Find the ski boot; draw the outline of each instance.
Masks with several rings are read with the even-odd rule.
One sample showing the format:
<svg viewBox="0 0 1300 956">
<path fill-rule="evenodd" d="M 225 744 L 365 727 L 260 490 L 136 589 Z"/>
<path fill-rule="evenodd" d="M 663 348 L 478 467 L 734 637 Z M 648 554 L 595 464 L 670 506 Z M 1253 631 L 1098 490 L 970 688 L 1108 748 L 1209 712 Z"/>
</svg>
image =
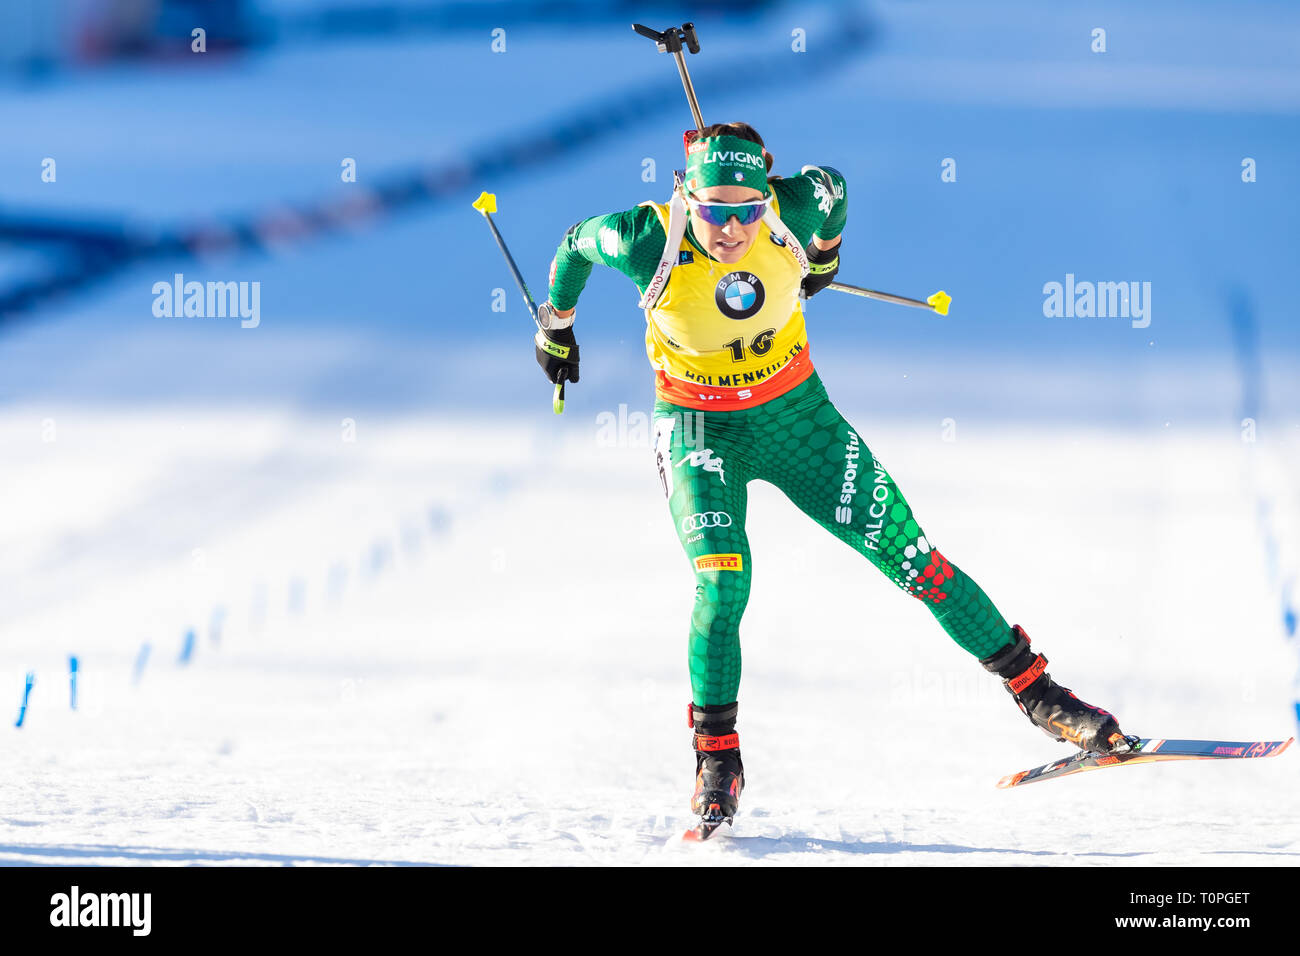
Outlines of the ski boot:
<svg viewBox="0 0 1300 956">
<path fill-rule="evenodd" d="M 1057 684 L 1046 671 L 1047 659 L 1031 650 L 1029 636 L 1017 625 L 1012 628 L 1014 643 L 981 662 L 984 667 L 1004 679 L 1004 684 L 1019 708 L 1033 724 L 1058 741 L 1069 741 L 1083 750 L 1101 753 L 1116 753 L 1131 749 L 1137 739 L 1124 735 L 1114 716 L 1077 698 L 1072 691 Z"/>
<path fill-rule="evenodd" d="M 696 706 L 692 703 L 688 712 L 689 725 L 693 728 L 697 765 L 696 785 L 691 802 L 691 811 L 700 817 L 700 824 L 686 833 L 688 839 L 705 840 L 722 824 L 732 822 L 744 784 L 743 768 L 735 726 L 738 704 Z"/>
</svg>

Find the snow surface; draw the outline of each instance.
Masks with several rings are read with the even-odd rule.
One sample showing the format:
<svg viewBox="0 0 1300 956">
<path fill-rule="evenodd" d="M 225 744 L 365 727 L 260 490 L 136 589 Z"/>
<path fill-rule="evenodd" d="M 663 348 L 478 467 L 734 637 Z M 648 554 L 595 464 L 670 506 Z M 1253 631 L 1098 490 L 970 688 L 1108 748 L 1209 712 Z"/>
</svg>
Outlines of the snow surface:
<svg viewBox="0 0 1300 956">
<path fill-rule="evenodd" d="M 2 625 L 7 637 L 0 687 L 15 708 L 24 667 L 39 673 L 25 727 L 0 733 L 0 860 L 7 863 L 900 864 L 1287 864 L 1300 858 L 1295 799 L 1300 760 L 1143 766 L 998 792 L 996 779 L 1066 752 L 1023 721 L 994 679 L 947 639 L 923 607 L 802 516 L 770 485 L 750 485 L 755 592 L 742 628 L 745 658 L 740 726 L 749 781 L 732 838 L 702 847 L 668 846 L 685 825 L 694 765 L 682 712 L 689 696 L 684 638 L 693 592 L 637 417 L 614 448 L 594 421 L 563 423 L 543 434 L 504 420 L 359 419 L 352 443 L 332 420 L 247 413 L 103 413 L 84 408 L 53 443 L 41 443 L 30 413 L 6 413 L 2 430 L 24 467 L 4 469 L 0 491 L 18 517 L 36 510 L 63 523 L 30 520 L 13 535 L 21 564 L 64 569 L 62 593 Z M 993 430 L 944 443 L 938 434 L 869 423 L 862 433 L 905 488 L 932 539 L 980 581 L 1051 659 L 1053 674 L 1145 736 L 1286 737 L 1292 660 L 1279 639 L 1235 438 L 1194 430 L 1150 436 L 1081 430 Z M 81 708 L 69 710 L 63 653 L 81 655 Z M 177 663 L 186 628 L 199 638 L 191 662 Z M 153 649 L 137 685 L 132 666 L 143 641 Z M 218 641 L 209 626 L 216 606 L 226 614 Z"/>
<path fill-rule="evenodd" d="M 481 187 L 499 193 L 501 229 L 536 289 L 562 231 L 577 218 L 662 194 L 687 114 L 673 106 L 574 160 L 467 189 L 462 203 L 424 208 L 264 255 L 139 264 L 8 329 L 0 343 L 0 719 L 16 721 L 25 672 L 37 675 L 23 728 L 0 727 L 0 863 L 162 863 L 1295 865 L 1300 854 L 1299 759 L 1143 766 L 998 792 L 997 779 L 1070 752 L 1027 725 L 998 685 L 911 600 L 762 483 L 750 487 L 755 590 L 745 621 L 740 724 L 749 781 L 733 836 L 702 847 L 668 846 L 688 821 L 693 759 L 683 713 L 689 694 L 685 642 L 694 584 L 663 505 L 644 420 L 651 398 L 633 289 L 608 271 L 594 274 L 580 305 L 583 376 L 559 419 L 533 361 L 528 321 L 489 238 L 468 205 Z M 1051 659 L 1053 675 L 1142 735 L 1274 739 L 1292 734 L 1295 656 L 1279 622 L 1300 561 L 1300 332 L 1291 305 L 1300 197 L 1300 75 L 1292 52 L 1298 11 L 1282 1 L 1095 3 L 1087 8 L 893 1 L 861 5 L 878 29 L 873 47 L 818 82 L 835 122 L 809 123 L 806 86 L 699 90 L 706 117 L 750 118 L 764 133 L 782 172 L 830 161 L 852 184 L 844 279 L 914 295 L 945 287 L 955 298 L 948 320 L 824 293 L 808 306 L 813 356 L 833 398 L 899 481 L 931 539 L 978 581 Z M 0 213 L 160 228 L 335 196 L 341 157 L 356 157 L 361 182 L 485 147 L 604 96 L 665 79 L 667 63 L 603 20 L 578 34 L 521 24 L 499 58 L 479 34 L 292 44 L 191 69 L 134 63 L 0 89 Z M 788 67 L 791 26 L 806 26 L 813 53 L 840 7 L 795 4 L 744 21 L 696 18 L 710 57 Z M 1070 272 L 1086 279 L 1153 281 L 1153 324 L 1043 318 L 1041 286 Z M 262 282 L 262 324 L 154 318 L 151 285 L 179 270 L 192 279 Z M 1242 382 L 1226 303 L 1243 289 L 1258 333 L 1258 367 Z M 0 244 L 0 282 L 43 274 L 57 252 Z M 1258 443 L 1242 440 L 1243 386 L 1259 392 Z M 575 83 L 567 64 L 587 55 L 618 66 Z M 67 654 L 81 661 L 80 707 L 68 708 Z M 1107 59 L 1086 52 L 1098 21 L 1110 29 Z M 1259 182 L 1239 181 L 1242 156 L 1259 160 Z M 957 157 L 959 181 L 940 183 L 939 161 Z M 58 184 L 39 181 L 44 156 L 58 158 Z M 658 183 L 640 180 L 645 157 L 657 160 Z M 439 96 L 446 75 L 473 79 Z M 626 423 L 608 443 L 604 415 Z"/>
</svg>

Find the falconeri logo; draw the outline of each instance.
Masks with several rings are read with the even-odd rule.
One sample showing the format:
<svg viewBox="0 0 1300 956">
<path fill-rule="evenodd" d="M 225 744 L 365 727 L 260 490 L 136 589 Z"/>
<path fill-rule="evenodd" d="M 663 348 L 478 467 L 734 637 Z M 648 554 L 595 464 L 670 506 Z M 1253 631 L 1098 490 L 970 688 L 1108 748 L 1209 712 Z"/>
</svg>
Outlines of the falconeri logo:
<svg viewBox="0 0 1300 956">
<path fill-rule="evenodd" d="M 758 277 L 749 272 L 732 272 L 723 277 L 715 287 L 715 303 L 722 313 L 732 319 L 741 320 L 749 318 L 758 313 L 764 304 L 765 296 L 764 288 Z"/>
</svg>

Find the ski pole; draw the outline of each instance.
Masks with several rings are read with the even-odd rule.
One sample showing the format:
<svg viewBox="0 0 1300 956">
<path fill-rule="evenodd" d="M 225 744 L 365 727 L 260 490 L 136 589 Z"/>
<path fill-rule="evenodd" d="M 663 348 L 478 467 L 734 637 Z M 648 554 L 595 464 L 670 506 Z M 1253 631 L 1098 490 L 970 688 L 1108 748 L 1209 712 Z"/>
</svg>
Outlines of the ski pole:
<svg viewBox="0 0 1300 956">
<path fill-rule="evenodd" d="M 526 305 L 535 323 L 541 330 L 541 326 L 537 319 L 537 307 L 515 262 L 504 240 L 491 217 L 497 208 L 495 195 L 484 191 L 472 204 L 475 209 L 482 213 L 524 299 Z M 553 398 L 553 409 L 556 414 L 562 414 L 564 406 L 567 369 L 561 369 L 557 376 L 558 380 Z"/>
<path fill-rule="evenodd" d="M 673 53 L 697 130 L 704 129 L 704 123 L 698 102 L 682 50 L 684 42 L 688 51 L 693 54 L 699 53 L 700 48 L 693 23 L 687 22 L 678 27 L 670 27 L 661 33 L 641 24 L 632 24 L 634 31 L 644 37 L 654 40 L 659 51 Z"/>
<path fill-rule="evenodd" d="M 877 291 L 857 286 L 832 281 L 825 287 L 828 289 L 887 302 L 914 307 L 929 309 L 940 315 L 947 316 L 951 299 L 947 293 L 941 290 L 931 295 L 925 301 Z"/>
<path fill-rule="evenodd" d="M 697 130 L 704 128 L 704 122 L 683 53 L 683 43 L 691 54 L 699 53 L 700 47 L 693 23 L 687 22 L 678 27 L 670 27 L 661 32 L 637 23 L 631 25 L 637 34 L 655 41 L 658 51 L 672 53 L 675 58 L 683 85 Z M 842 292 L 902 305 L 930 309 L 941 315 L 947 315 L 951 297 L 941 290 L 931 295 L 924 301 L 877 291 L 842 283 L 832 282 L 826 288 Z"/>
</svg>

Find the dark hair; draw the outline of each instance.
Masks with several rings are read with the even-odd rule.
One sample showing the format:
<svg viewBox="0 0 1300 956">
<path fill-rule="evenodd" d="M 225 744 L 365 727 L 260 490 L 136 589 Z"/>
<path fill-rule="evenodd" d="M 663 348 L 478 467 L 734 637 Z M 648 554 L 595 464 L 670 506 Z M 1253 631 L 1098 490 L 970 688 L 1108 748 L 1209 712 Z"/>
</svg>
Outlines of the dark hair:
<svg viewBox="0 0 1300 956">
<path fill-rule="evenodd" d="M 739 122 L 731 123 L 719 123 L 706 126 L 698 131 L 698 137 L 702 139 L 722 135 L 730 135 L 757 144 L 762 148 L 767 172 L 770 173 L 773 165 L 773 156 L 766 150 L 762 137 L 750 124 Z"/>
</svg>

